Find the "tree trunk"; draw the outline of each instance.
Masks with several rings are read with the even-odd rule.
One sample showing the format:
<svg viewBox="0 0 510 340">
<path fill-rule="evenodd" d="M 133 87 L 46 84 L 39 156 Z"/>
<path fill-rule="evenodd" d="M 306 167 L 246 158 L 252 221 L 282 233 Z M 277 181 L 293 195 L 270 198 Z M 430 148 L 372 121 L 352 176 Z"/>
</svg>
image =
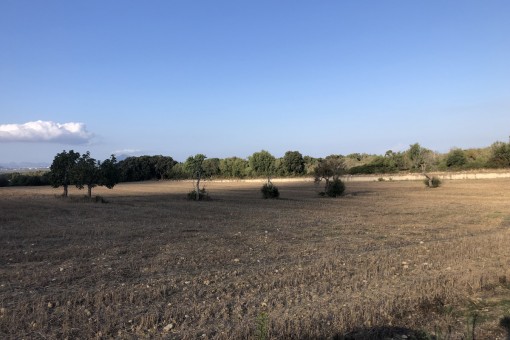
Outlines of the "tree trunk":
<svg viewBox="0 0 510 340">
<path fill-rule="evenodd" d="M 200 198 L 200 185 L 199 187 L 200 179 L 200 175 L 199 173 L 197 177 L 196 190 L 196 200 L 197 202 Z"/>
<path fill-rule="evenodd" d="M 432 177 L 428 176 L 427 174 L 423 173 L 423 175 L 427 178 L 428 182 L 428 186 L 431 187 L 432 187 Z"/>
<path fill-rule="evenodd" d="M 68 195 L 68 187 L 67 185 L 63 185 L 64 188 L 63 197 L 67 197 Z"/>
<path fill-rule="evenodd" d="M 88 185 L 88 197 L 91 198 L 92 188 L 92 186 L 90 185 Z"/>
</svg>

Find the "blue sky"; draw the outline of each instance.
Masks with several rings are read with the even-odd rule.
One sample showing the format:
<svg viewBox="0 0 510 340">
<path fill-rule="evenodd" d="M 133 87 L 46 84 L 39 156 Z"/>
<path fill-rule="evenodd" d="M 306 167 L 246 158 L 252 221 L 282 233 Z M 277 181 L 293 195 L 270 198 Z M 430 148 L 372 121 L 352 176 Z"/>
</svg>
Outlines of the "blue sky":
<svg viewBox="0 0 510 340">
<path fill-rule="evenodd" d="M 291 149 L 313 156 L 359 152 L 383 153 L 387 150 L 403 150 L 414 142 L 443 153 L 453 147 L 485 147 L 497 140 L 507 141 L 510 131 L 510 1 L 112 1 L 33 1 L 1 0 L 0 8 L 0 163 L 27 161 L 50 163 L 55 154 L 63 150 L 91 151 L 93 157 L 104 159 L 114 152 L 169 155 L 181 161 L 191 154 L 203 153 L 210 157 L 247 156 L 264 148 L 279 157 Z"/>
</svg>

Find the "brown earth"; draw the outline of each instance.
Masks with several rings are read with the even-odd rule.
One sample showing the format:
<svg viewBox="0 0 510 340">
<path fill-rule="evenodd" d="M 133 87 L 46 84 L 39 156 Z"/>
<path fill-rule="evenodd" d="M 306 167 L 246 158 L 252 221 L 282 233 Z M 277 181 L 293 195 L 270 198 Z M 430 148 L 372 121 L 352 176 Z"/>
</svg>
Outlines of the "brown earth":
<svg viewBox="0 0 510 340">
<path fill-rule="evenodd" d="M 119 185 L 112 190 L 97 188 L 93 192 L 106 198 L 107 204 L 89 202 L 74 188 L 69 199 L 60 198 L 61 189 L 39 188 L 0 188 L 0 339 L 74 339 L 201 338 L 236 339 L 292 338 L 296 339 L 389 338 L 455 339 L 470 338 L 475 317 L 474 336 L 478 339 L 504 339 L 506 334 L 499 321 L 510 313 L 510 179 L 445 181 L 441 188 L 428 189 L 420 182 L 348 182 L 345 196 L 334 199 L 318 197 L 315 184 L 307 182 L 275 182 L 282 192 L 279 200 L 260 199 L 259 183 L 205 183 L 213 200 L 201 202 L 187 201 L 184 197 L 192 188 L 189 182 L 153 182 Z"/>
</svg>

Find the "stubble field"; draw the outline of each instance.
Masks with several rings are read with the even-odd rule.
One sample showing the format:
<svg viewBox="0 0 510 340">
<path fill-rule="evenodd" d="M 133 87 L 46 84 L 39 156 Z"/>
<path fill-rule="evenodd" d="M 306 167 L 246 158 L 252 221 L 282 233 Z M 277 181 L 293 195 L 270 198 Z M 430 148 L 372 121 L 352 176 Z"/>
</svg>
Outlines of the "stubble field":
<svg viewBox="0 0 510 340">
<path fill-rule="evenodd" d="M 71 199 L 60 199 L 61 189 L 41 188 L 0 188 L 0 339 L 111 339 L 161 338 L 166 339 L 264 339 L 403 338 L 470 338 L 475 318 L 474 336 L 478 339 L 505 339 L 504 317 L 510 315 L 510 179 L 446 181 L 441 188 L 427 190 L 421 182 L 367 182 L 347 183 L 346 195 L 337 199 L 320 198 L 313 182 L 276 182 L 282 195 L 278 201 L 260 199 L 259 183 L 235 182 L 225 183 L 207 182 L 206 186 L 213 199 L 205 202 L 186 201 L 185 197 L 192 184 L 187 182 L 154 182 L 119 185 L 112 190 L 96 188 L 93 193 L 106 197 L 107 204 L 87 202 L 81 198 L 84 192 L 71 188 Z"/>
</svg>

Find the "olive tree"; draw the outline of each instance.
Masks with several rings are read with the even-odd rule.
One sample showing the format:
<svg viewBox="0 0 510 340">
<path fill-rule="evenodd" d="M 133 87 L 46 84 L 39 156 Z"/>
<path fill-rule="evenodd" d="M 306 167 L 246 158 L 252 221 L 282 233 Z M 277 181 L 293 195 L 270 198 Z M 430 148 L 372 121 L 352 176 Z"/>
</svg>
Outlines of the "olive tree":
<svg viewBox="0 0 510 340">
<path fill-rule="evenodd" d="M 204 174 L 204 166 L 203 168 L 204 161 L 207 157 L 202 154 L 196 154 L 198 155 L 188 157 L 188 158 L 184 164 L 184 168 L 186 172 L 190 175 L 195 182 L 195 190 L 194 197 L 196 201 L 200 200 L 200 181 Z"/>
<path fill-rule="evenodd" d="M 66 197 L 68 196 L 68 187 L 73 181 L 73 177 L 72 179 L 74 169 L 79 158 L 80 154 L 71 150 L 67 153 L 64 149 L 63 152 L 57 154 L 54 159 L 50 167 L 50 171 L 49 175 L 50 183 L 54 188 L 63 187 L 63 196 Z"/>
<path fill-rule="evenodd" d="M 323 159 L 319 159 L 317 165 L 314 170 L 314 178 L 316 183 L 320 183 L 323 179 L 325 182 L 325 192 L 323 193 L 331 197 L 335 197 L 343 194 L 345 190 L 345 186 L 339 177 L 344 174 L 346 170 L 346 167 L 344 162 L 343 157 L 336 155 L 331 155 Z"/>
</svg>

